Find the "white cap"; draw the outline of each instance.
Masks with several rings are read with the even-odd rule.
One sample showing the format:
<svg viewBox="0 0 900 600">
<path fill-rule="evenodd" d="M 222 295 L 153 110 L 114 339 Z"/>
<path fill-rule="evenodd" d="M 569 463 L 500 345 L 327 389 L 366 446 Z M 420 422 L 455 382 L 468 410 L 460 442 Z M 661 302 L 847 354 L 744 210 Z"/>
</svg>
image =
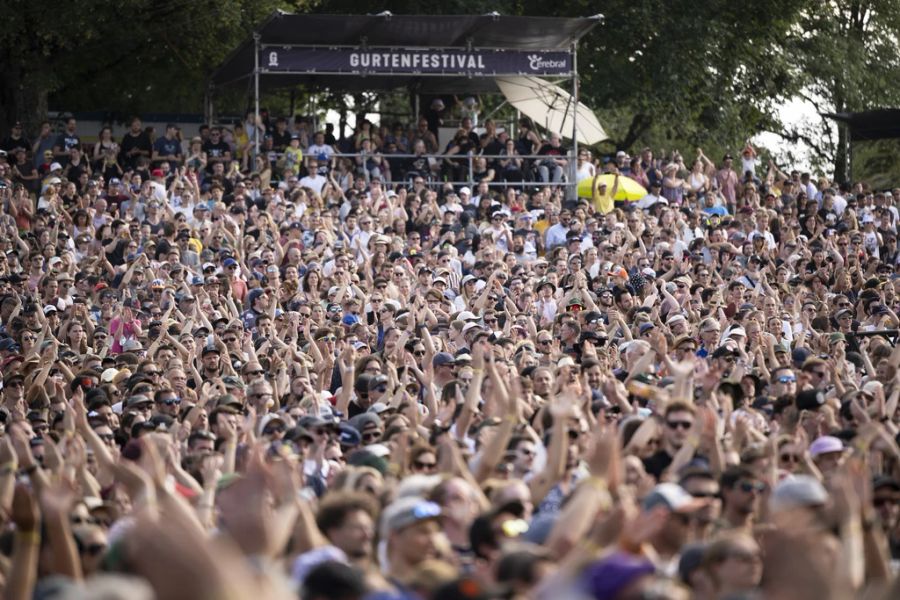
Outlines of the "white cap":
<svg viewBox="0 0 900 600">
<path fill-rule="evenodd" d="M 823 454 L 843 452 L 845 448 L 842 440 L 836 437 L 827 435 L 825 436 L 820 436 L 810 444 L 809 449 L 810 457 L 815 458 Z"/>
<path fill-rule="evenodd" d="M 63 168 L 61 164 L 57 162 L 52 162 L 49 169 L 51 172 L 57 170 L 62 170 Z"/>
<path fill-rule="evenodd" d="M 257 435 L 262 435 L 267 425 L 273 421 L 279 421 L 284 423 L 284 419 L 276 413 L 268 413 L 264 415 L 260 421 L 257 432 Z"/>
<path fill-rule="evenodd" d="M 459 191 L 460 195 L 464 194 L 470 196 L 471 196 L 471 189 L 467 186 L 463 186 Z"/>
<path fill-rule="evenodd" d="M 388 457 L 391 453 L 390 449 L 385 445 L 380 443 L 371 444 L 372 445 L 365 446 L 365 449 L 373 454 L 378 457 Z"/>
<path fill-rule="evenodd" d="M 470 322 L 463 326 L 462 331 L 462 333 L 465 333 L 473 329 L 481 329 L 481 326 L 476 323 L 472 322 Z"/>
<path fill-rule="evenodd" d="M 791 475 L 784 479 L 776 485 L 770 497 L 769 502 L 770 509 L 774 512 L 799 508 L 824 505 L 828 500 L 828 493 L 820 482 L 813 477 L 806 475 Z"/>
<path fill-rule="evenodd" d="M 683 314 L 677 313 L 669 317 L 666 322 L 667 325 L 672 325 L 678 322 L 683 321 L 687 321 Z"/>
</svg>

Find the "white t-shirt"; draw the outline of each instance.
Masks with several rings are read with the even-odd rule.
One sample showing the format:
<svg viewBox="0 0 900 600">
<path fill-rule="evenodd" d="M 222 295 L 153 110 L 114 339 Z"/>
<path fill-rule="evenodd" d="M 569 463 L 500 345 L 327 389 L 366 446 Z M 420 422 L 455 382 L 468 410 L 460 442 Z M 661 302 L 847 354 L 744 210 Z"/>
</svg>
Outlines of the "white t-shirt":
<svg viewBox="0 0 900 600">
<path fill-rule="evenodd" d="M 576 174 L 577 182 L 580 182 L 586 179 L 593 178 L 595 174 L 595 166 L 590 163 L 585 161 L 578 169 Z"/>
<path fill-rule="evenodd" d="M 330 146 L 325 144 L 321 145 L 311 144 L 306 150 L 305 155 L 308 157 L 315 157 L 319 162 L 319 172 L 322 173 L 327 172 L 328 168 L 327 164 L 334 153 L 334 149 Z"/>
<path fill-rule="evenodd" d="M 302 178 L 299 182 L 299 187 L 306 187 L 314 191 L 315 193 L 320 194 L 324 186 L 327 182 L 327 178 L 320 174 L 313 177 L 308 175 Z"/>
</svg>

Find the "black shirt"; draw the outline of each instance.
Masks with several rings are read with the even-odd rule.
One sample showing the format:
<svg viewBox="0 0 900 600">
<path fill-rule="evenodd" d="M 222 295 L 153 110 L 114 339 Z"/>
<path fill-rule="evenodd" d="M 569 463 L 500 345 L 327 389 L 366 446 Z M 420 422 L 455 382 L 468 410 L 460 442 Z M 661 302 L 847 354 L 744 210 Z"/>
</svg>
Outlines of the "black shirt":
<svg viewBox="0 0 900 600">
<path fill-rule="evenodd" d="M 14 151 L 20 148 L 25 150 L 27 154 L 29 152 L 31 147 L 28 141 L 22 137 L 16 139 L 11 136 L 9 136 L 0 143 L 0 149 L 4 150 L 12 155 Z"/>
<path fill-rule="evenodd" d="M 291 138 L 291 134 L 286 130 L 280 133 L 276 130 L 272 134 L 273 146 L 273 150 L 279 153 L 283 153 L 288 145 L 290 144 Z"/>
<path fill-rule="evenodd" d="M 54 143 L 54 147 L 59 147 L 63 151 L 67 153 L 73 148 L 81 148 L 81 144 L 80 137 L 76 134 L 70 134 L 66 132 L 62 132 L 57 138 L 56 142 Z M 64 167 L 68 162 L 68 156 L 64 157 L 54 157 L 54 159 L 61 163 Z"/>
<path fill-rule="evenodd" d="M 216 158 L 221 158 L 231 151 L 230 146 L 225 142 L 220 140 L 219 142 L 215 143 L 208 141 L 203 145 L 203 149 L 209 159 Z M 215 161 L 209 160 L 206 171 L 211 172 Z"/>
<path fill-rule="evenodd" d="M 138 159 L 141 155 L 137 154 L 129 155 L 128 153 L 135 148 L 145 152 L 148 159 L 151 154 L 152 146 L 149 135 L 146 131 L 141 131 L 138 135 L 134 135 L 130 132 L 124 135 L 120 147 L 120 161 L 124 166 L 134 168 Z"/>
<path fill-rule="evenodd" d="M 658 451 L 648 458 L 643 460 L 644 466 L 648 474 L 650 474 L 658 481 L 665 470 L 671 465 L 673 458 L 666 450 L 663 449 Z"/>
</svg>

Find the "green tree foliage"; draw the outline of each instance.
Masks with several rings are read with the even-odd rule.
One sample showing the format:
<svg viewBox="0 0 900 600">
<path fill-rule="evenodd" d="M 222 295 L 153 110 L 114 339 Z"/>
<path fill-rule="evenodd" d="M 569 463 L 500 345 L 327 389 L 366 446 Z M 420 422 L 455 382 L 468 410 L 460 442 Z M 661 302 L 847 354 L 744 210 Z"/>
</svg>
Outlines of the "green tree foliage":
<svg viewBox="0 0 900 600">
<path fill-rule="evenodd" d="M 3 76 L 0 80 L 0 128 L 18 118 L 32 125 L 46 114 L 48 98 L 70 110 L 106 110 L 121 114 L 154 110 L 194 112 L 201 109 L 206 79 L 213 68 L 247 36 L 254 26 L 275 9 L 300 10 L 308 4 L 302 1 L 250 0 L 82 0 L 75 2 L 59 2 L 48 0 L 6 0 L 4 13 L 5 21 L 0 31 L 0 60 Z"/>
<path fill-rule="evenodd" d="M 648 144 L 665 148 L 682 147 L 733 148 L 758 131 L 775 125 L 774 106 L 793 91 L 792 81 L 777 42 L 786 34 L 803 0 L 750 0 L 744 4 L 726 0 L 607 0 L 602 3 L 578 0 L 554 3 L 528 1 L 491 3 L 490 9 L 509 15 L 589 16 L 601 10 L 606 19 L 583 40 L 578 51 L 582 101 L 598 111 L 616 148 L 629 149 Z M 384 3 L 383 8 L 397 14 L 417 13 L 476 14 L 485 12 L 485 4 L 462 0 Z M 353 13 L 356 3 L 345 0 L 323 1 L 314 9 L 319 12 Z"/>
<path fill-rule="evenodd" d="M 606 0 L 601 3 L 579 0 L 551 3 L 528 0 L 501 0 L 488 5 L 470 0 L 386 0 L 376 7 L 397 14 L 480 14 L 490 10 L 507 15 L 584 16 L 602 11 L 606 19 L 581 42 L 579 58 L 582 100 L 597 111 L 613 140 L 604 148 L 634 150 L 645 145 L 666 149 L 679 148 L 686 154 L 701 145 L 711 157 L 733 149 L 760 131 L 774 131 L 789 140 L 810 142 L 822 160 L 834 163 L 839 176 L 846 171 L 845 139 L 830 140 L 823 126 L 811 131 L 788 129 L 778 121 L 776 109 L 784 100 L 802 95 L 819 104 L 823 111 L 858 110 L 900 103 L 900 0 Z M 7 0 L 6 23 L 0 31 L 0 128 L 17 118 L 32 123 L 46 114 L 48 100 L 70 110 L 105 110 L 122 115 L 150 111 L 201 112 L 206 80 L 211 70 L 275 9 L 346 14 L 374 11 L 374 7 L 349 0 L 85 0 L 68 4 L 40 0 Z M 241 110 L 250 94 L 240 89 L 230 109 Z"/>
<path fill-rule="evenodd" d="M 849 112 L 900 106 L 900 0 L 818 0 L 807 2 L 797 17 L 782 45 L 797 80 L 798 92 L 821 112 Z M 820 133 L 828 130 L 827 124 L 819 123 L 812 132 L 799 129 L 786 129 L 783 134 L 789 139 L 803 139 L 809 143 L 820 158 L 831 161 L 836 179 L 843 182 L 848 176 L 848 149 L 845 129 L 840 126 L 837 140 Z"/>
</svg>

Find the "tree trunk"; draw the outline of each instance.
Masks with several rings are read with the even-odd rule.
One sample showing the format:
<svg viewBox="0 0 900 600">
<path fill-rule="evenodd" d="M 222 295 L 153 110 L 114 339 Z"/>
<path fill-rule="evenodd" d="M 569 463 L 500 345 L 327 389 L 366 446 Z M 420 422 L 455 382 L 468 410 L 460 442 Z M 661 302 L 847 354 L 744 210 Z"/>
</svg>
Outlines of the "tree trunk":
<svg viewBox="0 0 900 600">
<path fill-rule="evenodd" d="M 652 123 L 653 119 L 648 115 L 641 113 L 636 113 L 633 118 L 625 137 L 621 141 L 616 143 L 616 150 L 629 150 L 636 141 L 648 130 Z"/>
<path fill-rule="evenodd" d="M 48 96 L 46 87 L 41 80 L 40 76 L 25 72 L 15 64 L 8 64 L 0 85 L 0 130 L 6 135 L 14 122 L 21 121 L 28 135 L 32 135 L 39 130 L 39 125 L 41 121 L 47 118 L 48 106 Z"/>
<path fill-rule="evenodd" d="M 834 180 L 839 183 L 846 183 L 849 179 L 849 172 L 848 165 L 849 161 L 848 146 L 848 126 L 843 123 L 838 123 L 838 139 L 835 151 L 834 168 Z"/>
</svg>

